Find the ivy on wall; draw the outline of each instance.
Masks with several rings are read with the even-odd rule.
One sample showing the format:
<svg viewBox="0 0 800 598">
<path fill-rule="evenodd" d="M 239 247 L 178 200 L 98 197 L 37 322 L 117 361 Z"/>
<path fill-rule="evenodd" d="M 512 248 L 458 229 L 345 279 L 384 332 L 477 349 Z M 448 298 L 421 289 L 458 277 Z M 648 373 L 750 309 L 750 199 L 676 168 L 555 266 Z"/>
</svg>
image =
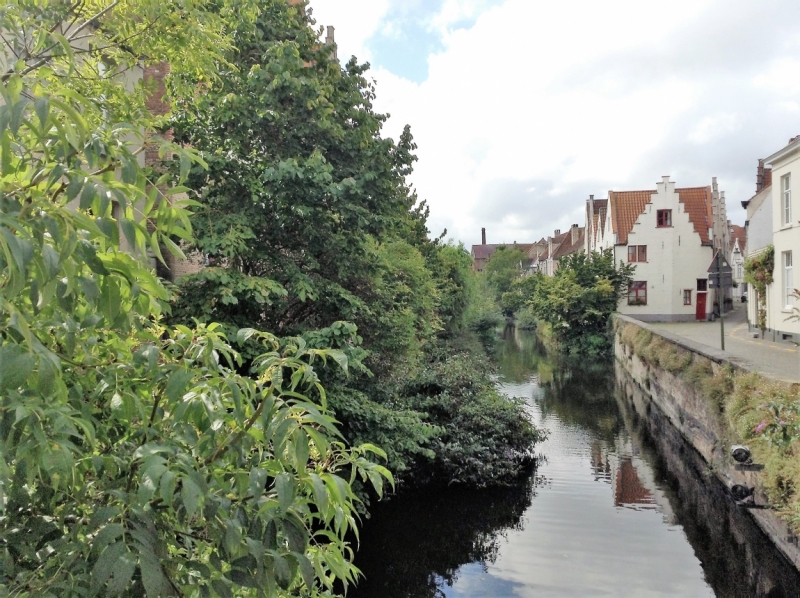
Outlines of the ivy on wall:
<svg viewBox="0 0 800 598">
<path fill-rule="evenodd" d="M 767 313 L 766 304 L 766 289 L 774 280 L 773 275 L 775 263 L 774 252 L 774 245 L 768 245 L 762 253 L 747 259 L 744 266 L 745 272 L 745 281 L 753 286 L 757 293 L 758 301 L 757 324 L 762 331 L 766 329 L 766 317 Z"/>
</svg>

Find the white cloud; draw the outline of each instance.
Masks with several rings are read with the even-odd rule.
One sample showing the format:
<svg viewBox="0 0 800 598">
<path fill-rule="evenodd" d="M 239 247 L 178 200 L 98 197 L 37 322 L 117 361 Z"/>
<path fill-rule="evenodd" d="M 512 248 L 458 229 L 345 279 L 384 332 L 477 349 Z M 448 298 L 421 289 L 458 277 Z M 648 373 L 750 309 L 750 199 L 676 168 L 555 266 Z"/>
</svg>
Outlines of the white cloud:
<svg viewBox="0 0 800 598">
<path fill-rule="evenodd" d="M 429 22 L 441 33 L 445 49 L 429 57 L 429 77 L 417 85 L 379 67 L 372 72 L 378 83 L 376 109 L 392 114 L 385 131 L 395 138 L 408 122 L 419 146 L 412 182 L 431 207 L 431 227 L 434 234 L 447 227 L 451 235 L 471 245 L 486 225 L 491 241 L 533 240 L 580 220 L 588 193 L 603 197 L 608 189 L 649 189 L 667 173 L 680 185 L 707 185 L 716 175 L 729 200 L 729 214 L 736 223 L 744 219 L 737 206 L 753 192 L 756 160 L 776 150 L 800 130 L 796 98 L 800 89 L 800 61 L 795 60 L 800 26 L 800 3 L 764 0 L 756 5 L 746 0 L 623 0 L 560 2 L 509 0 L 490 8 L 483 0 L 447 0 Z M 474 19 L 469 28 L 453 26 Z"/>
<path fill-rule="evenodd" d="M 736 131 L 741 127 L 740 122 L 735 114 L 720 114 L 703 118 L 689 135 L 689 140 L 698 144 L 705 144 L 719 137 L 728 135 Z"/>
<path fill-rule="evenodd" d="M 360 63 L 372 59 L 365 43 L 381 26 L 384 18 L 390 6 L 390 0 L 311 0 L 310 5 L 314 18 L 317 22 L 317 26 L 334 26 L 339 58 L 346 62 L 352 55 L 358 56 Z"/>
</svg>

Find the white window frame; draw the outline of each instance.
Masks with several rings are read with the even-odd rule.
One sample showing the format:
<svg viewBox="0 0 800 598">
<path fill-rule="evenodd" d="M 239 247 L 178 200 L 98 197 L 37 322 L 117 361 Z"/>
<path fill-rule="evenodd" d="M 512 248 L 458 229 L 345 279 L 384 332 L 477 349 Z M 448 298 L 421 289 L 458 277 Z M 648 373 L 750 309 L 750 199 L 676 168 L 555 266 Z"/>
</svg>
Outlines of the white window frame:
<svg viewBox="0 0 800 598">
<path fill-rule="evenodd" d="M 785 300 L 785 307 L 788 309 L 792 309 L 794 300 L 793 297 L 794 292 L 793 275 L 793 258 L 792 251 L 787 251 L 782 253 L 784 290 Z"/>
<path fill-rule="evenodd" d="M 784 225 L 790 225 L 792 222 L 791 197 L 791 173 L 788 173 L 781 177 L 781 187 L 782 195 L 781 212 Z"/>
</svg>

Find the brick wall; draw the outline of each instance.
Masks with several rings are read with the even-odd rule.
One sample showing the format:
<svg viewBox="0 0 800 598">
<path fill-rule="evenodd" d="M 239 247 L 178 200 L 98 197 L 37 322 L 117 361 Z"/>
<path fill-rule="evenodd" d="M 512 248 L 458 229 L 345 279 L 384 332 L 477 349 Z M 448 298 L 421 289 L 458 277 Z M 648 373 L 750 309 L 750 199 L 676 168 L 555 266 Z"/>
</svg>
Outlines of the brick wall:
<svg viewBox="0 0 800 598">
<path fill-rule="evenodd" d="M 168 113 L 170 108 L 166 98 L 165 78 L 169 73 L 169 64 L 162 63 L 146 67 L 143 76 L 148 87 L 153 89 L 145 104 L 152 114 L 160 116 Z M 166 269 L 160 263 L 157 268 L 159 275 L 174 281 L 183 276 L 199 272 L 203 268 L 205 261 L 204 256 L 199 252 L 186 252 L 187 259 L 183 260 L 175 257 L 166 250 L 161 250 L 167 265 Z M 158 169 L 160 162 L 157 143 L 147 143 L 144 154 L 145 165 Z M 185 193 L 173 196 L 177 199 L 186 199 Z M 171 138 L 171 132 L 167 131 L 165 135 Z"/>
</svg>

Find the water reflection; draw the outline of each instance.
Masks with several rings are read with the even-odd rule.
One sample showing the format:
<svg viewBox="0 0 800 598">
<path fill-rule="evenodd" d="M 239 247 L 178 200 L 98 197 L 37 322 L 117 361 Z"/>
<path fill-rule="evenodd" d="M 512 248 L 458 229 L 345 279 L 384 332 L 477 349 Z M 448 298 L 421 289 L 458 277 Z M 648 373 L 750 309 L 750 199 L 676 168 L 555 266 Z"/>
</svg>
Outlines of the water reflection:
<svg viewBox="0 0 800 598">
<path fill-rule="evenodd" d="M 527 398 L 532 418 L 552 433 L 540 450 L 545 456 L 535 474 L 518 487 L 494 492 L 451 491 L 404 496 L 378 506 L 362 535 L 362 547 L 356 562 L 367 577 L 352 595 L 359 597 L 422 597 L 582 595 L 751 595 L 755 594 L 792 595 L 793 571 L 781 569 L 780 558 L 741 546 L 758 542 L 757 530 L 729 523 L 743 516 L 735 510 L 712 513 L 717 497 L 703 501 L 707 478 L 678 451 L 679 438 L 664 448 L 652 439 L 654 433 L 663 444 L 669 437 L 665 430 L 650 428 L 627 407 L 611 363 L 570 362 L 548 355 L 534 335 L 507 329 L 494 350 L 501 387 L 507 394 Z M 732 553 L 712 548 L 718 543 L 739 546 Z"/>
<path fill-rule="evenodd" d="M 496 561 L 501 546 L 510 531 L 524 529 L 523 515 L 530 505 L 537 485 L 544 483 L 540 476 L 532 476 L 513 488 L 478 492 L 464 490 L 417 492 L 383 504 L 362 531 L 362 548 L 358 555 L 357 563 L 366 576 L 349 596 L 399 598 L 436 597 L 445 596 L 443 589 L 476 574 L 485 574 L 487 566 Z M 513 584 L 504 586 L 503 593 L 486 595 L 514 595 Z M 478 564 L 477 570 L 461 571 L 462 564 Z M 497 585 L 493 591 L 502 589 Z"/>
</svg>

